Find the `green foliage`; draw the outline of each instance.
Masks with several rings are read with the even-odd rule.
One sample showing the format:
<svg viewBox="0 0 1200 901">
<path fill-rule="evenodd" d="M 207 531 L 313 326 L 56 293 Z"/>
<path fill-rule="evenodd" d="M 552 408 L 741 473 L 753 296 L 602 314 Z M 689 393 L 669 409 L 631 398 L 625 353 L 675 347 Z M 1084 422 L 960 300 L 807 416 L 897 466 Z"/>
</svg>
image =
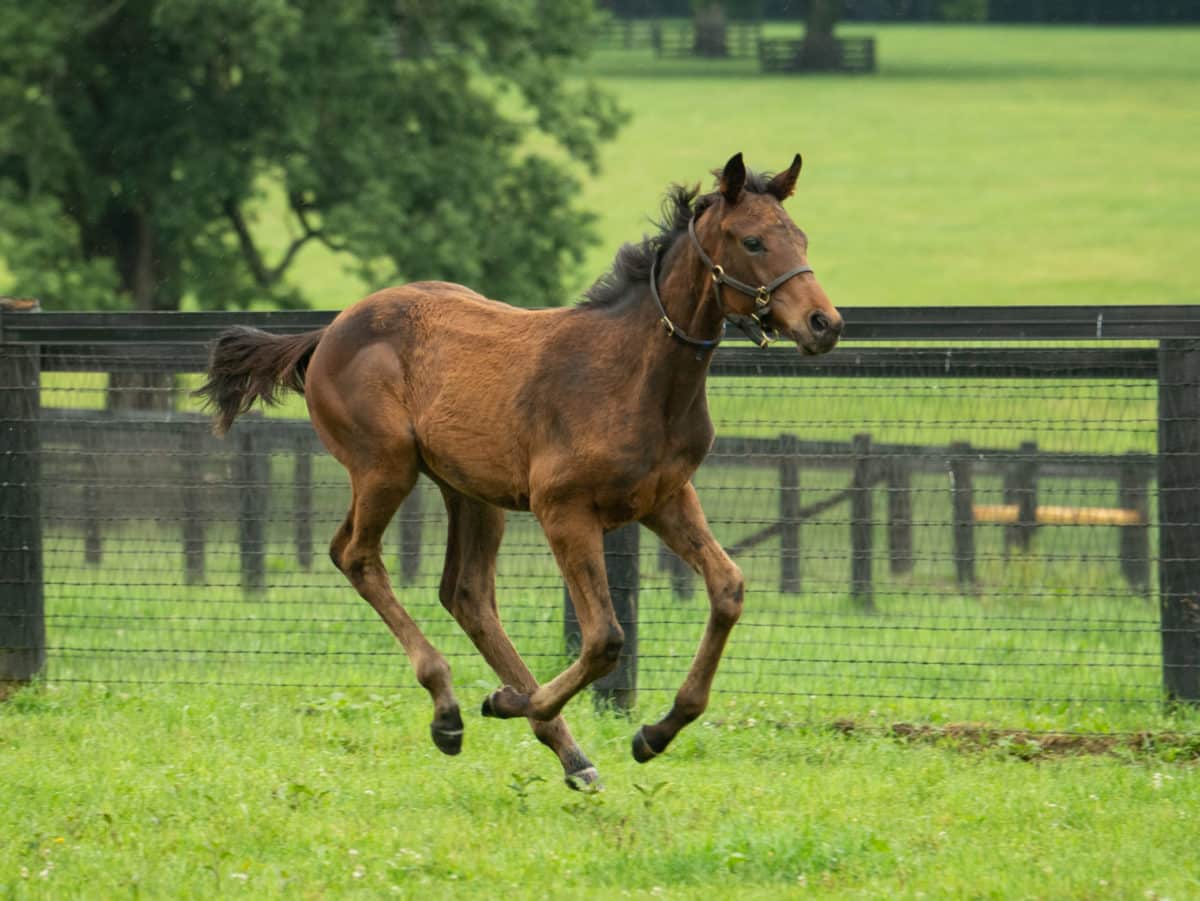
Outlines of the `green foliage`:
<svg viewBox="0 0 1200 901">
<path fill-rule="evenodd" d="M 988 0 L 940 0 L 938 7 L 938 15 L 941 20 L 952 22 L 982 22 L 988 19 Z"/>
<path fill-rule="evenodd" d="M 760 19 L 763 15 L 765 7 L 765 0 L 691 0 L 691 7 L 694 13 L 700 13 L 718 6 L 729 18 L 737 20 L 749 20 Z"/>
<path fill-rule="evenodd" d="M 302 248 L 317 242 L 349 257 L 370 284 L 435 277 L 461 281 L 522 304 L 561 303 L 563 285 L 592 235 L 590 217 L 574 206 L 577 166 L 596 168 L 598 144 L 612 136 L 621 117 L 612 99 L 591 85 L 565 79 L 566 66 L 586 48 L 593 6 L 585 0 L 548 4 L 525 0 L 458 0 L 433 5 L 417 0 L 361 0 L 335 5 L 299 0 L 135 0 L 24 3 L 0 16 L 0 247 L 19 293 L 37 294 L 50 308 L 127 306 L 174 310 L 188 293 L 204 308 L 241 307 L 257 301 L 296 306 L 305 298 L 284 276 Z M 255 212 L 276 184 L 289 219 L 287 241 L 269 253 L 255 230 Z"/>
</svg>

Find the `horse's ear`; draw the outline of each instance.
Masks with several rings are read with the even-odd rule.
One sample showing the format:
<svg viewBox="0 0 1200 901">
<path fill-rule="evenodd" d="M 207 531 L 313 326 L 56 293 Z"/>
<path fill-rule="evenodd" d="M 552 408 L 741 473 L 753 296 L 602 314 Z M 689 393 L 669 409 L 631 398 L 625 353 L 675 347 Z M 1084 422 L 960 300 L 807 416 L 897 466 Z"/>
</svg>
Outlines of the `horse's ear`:
<svg viewBox="0 0 1200 901">
<path fill-rule="evenodd" d="M 738 202 L 744 187 L 746 176 L 746 172 L 742 154 L 741 151 L 729 159 L 720 176 L 720 192 L 727 202 L 732 205 Z"/>
<path fill-rule="evenodd" d="M 790 167 L 786 170 L 776 175 L 767 185 L 767 192 L 773 196 L 781 202 L 791 196 L 794 191 L 796 181 L 802 166 L 802 160 L 801 155 L 797 153 Z"/>
</svg>

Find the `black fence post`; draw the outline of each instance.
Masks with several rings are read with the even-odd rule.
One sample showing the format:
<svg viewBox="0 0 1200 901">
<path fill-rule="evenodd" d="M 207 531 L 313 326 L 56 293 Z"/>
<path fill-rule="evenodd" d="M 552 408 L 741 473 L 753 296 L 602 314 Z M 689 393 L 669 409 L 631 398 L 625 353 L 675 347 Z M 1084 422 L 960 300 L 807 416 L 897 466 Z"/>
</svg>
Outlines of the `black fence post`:
<svg viewBox="0 0 1200 901">
<path fill-rule="evenodd" d="M 419 480 L 402 504 L 396 517 L 398 522 L 399 558 L 402 584 L 409 585 L 414 584 L 419 575 L 422 555 L 422 534 L 424 515 L 423 510 L 424 504 L 422 487 Z"/>
<path fill-rule="evenodd" d="M 581 631 L 574 606 L 568 589 L 564 584 L 563 595 L 563 624 L 564 656 L 569 659 L 573 659 L 579 656 L 582 643 Z"/>
<path fill-rule="evenodd" d="M 638 603 L 640 536 L 638 523 L 632 523 L 607 533 L 604 537 L 605 565 L 615 616 L 624 633 L 624 643 L 616 669 L 592 683 L 596 707 L 627 712 L 636 704 L 638 652 Z M 567 657 L 578 656 L 581 644 L 581 633 L 569 592 L 564 587 L 564 640 Z"/>
<path fill-rule="evenodd" d="M 888 535 L 890 570 L 893 575 L 909 574 L 914 569 L 911 469 L 911 462 L 907 455 L 895 455 L 888 460 L 886 468 L 888 511 Z"/>
<path fill-rule="evenodd" d="M 99 565 L 102 560 L 102 529 L 100 519 L 100 504 L 99 493 L 100 469 L 98 461 L 99 445 L 96 429 L 84 424 L 82 431 L 81 450 L 81 466 L 83 482 L 82 495 L 85 562 L 91 565 Z"/>
<path fill-rule="evenodd" d="M 1018 456 L 1004 475 L 1003 501 L 1007 504 L 1014 504 L 1018 507 L 1017 522 L 1005 527 L 1005 554 L 1015 545 L 1022 553 L 1031 550 L 1033 536 L 1037 527 L 1038 479 L 1037 442 L 1022 442 L 1018 449 Z"/>
<path fill-rule="evenodd" d="M 1159 347 L 1158 422 L 1159 561 L 1160 613 L 1164 686 L 1169 699 L 1200 703 L 1200 341 L 1162 340 Z"/>
<path fill-rule="evenodd" d="M 962 442 L 951 443 L 949 450 L 950 454 L 949 469 L 952 489 L 953 525 L 953 553 L 957 580 L 960 587 L 974 589 L 977 584 L 975 560 L 974 511 L 972 460 L 970 443 Z"/>
<path fill-rule="evenodd" d="M 858 434 L 853 437 L 851 446 L 854 464 L 850 497 L 851 581 L 851 598 L 865 610 L 873 610 L 872 561 L 872 535 L 873 531 L 872 488 L 875 473 L 871 453 L 871 439 L 869 434 Z"/>
<path fill-rule="evenodd" d="M 1138 524 L 1122 526 L 1119 531 L 1119 556 L 1123 575 L 1130 587 L 1143 594 L 1148 593 L 1150 582 L 1150 537 L 1148 475 L 1145 469 L 1137 464 L 1136 459 L 1139 455 L 1131 451 L 1121 465 L 1118 478 L 1117 507 L 1135 511 L 1142 520 Z"/>
<path fill-rule="evenodd" d="M 26 311 L 37 311 L 37 303 L 0 299 L 0 683 L 27 683 L 43 669 L 46 660 L 42 556 L 40 488 L 40 442 L 38 424 L 40 405 L 40 348 L 3 343 L 4 320 Z"/>
<path fill-rule="evenodd" d="M 801 592 L 800 551 L 801 506 L 800 501 L 800 464 L 799 441 L 796 435 L 786 433 L 779 435 L 779 525 L 780 547 L 780 578 L 779 589 L 781 593 L 797 594 Z"/>
<path fill-rule="evenodd" d="M 307 433 L 301 433 L 295 437 L 293 446 L 294 462 L 293 485 L 293 514 L 294 538 L 298 563 L 305 570 L 311 569 L 313 558 L 313 542 L 312 521 L 313 515 L 312 456 L 310 452 L 310 443 Z"/>
<path fill-rule="evenodd" d="M 263 420 L 261 416 L 250 415 L 243 418 L 238 431 L 234 481 L 239 491 L 239 540 L 241 563 L 241 584 L 245 591 L 263 591 L 266 586 L 266 539 L 270 492 L 270 455 L 262 446 L 266 442 L 260 442 L 259 425 Z"/>
<path fill-rule="evenodd" d="M 201 585 L 205 583 L 206 525 L 205 519 L 202 457 L 198 450 L 203 442 L 202 427 L 186 426 L 179 433 L 180 444 L 179 451 L 182 483 L 182 539 L 185 562 L 185 582 L 190 585 Z"/>
<path fill-rule="evenodd" d="M 669 575 L 672 593 L 675 598 L 681 600 L 687 600 L 693 597 L 695 586 L 695 574 L 685 561 L 660 542 L 658 550 L 658 570 L 665 570 Z"/>
</svg>

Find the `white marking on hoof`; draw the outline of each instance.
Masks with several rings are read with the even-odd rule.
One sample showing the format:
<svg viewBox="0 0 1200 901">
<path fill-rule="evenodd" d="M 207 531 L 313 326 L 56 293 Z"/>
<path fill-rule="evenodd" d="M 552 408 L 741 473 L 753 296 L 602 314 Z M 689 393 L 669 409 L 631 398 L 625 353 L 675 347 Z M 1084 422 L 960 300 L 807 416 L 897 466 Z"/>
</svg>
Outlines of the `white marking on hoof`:
<svg viewBox="0 0 1200 901">
<path fill-rule="evenodd" d="M 566 775 L 565 780 L 568 787 L 575 791 L 590 792 L 601 791 L 603 787 L 597 770 L 593 765 Z"/>
</svg>

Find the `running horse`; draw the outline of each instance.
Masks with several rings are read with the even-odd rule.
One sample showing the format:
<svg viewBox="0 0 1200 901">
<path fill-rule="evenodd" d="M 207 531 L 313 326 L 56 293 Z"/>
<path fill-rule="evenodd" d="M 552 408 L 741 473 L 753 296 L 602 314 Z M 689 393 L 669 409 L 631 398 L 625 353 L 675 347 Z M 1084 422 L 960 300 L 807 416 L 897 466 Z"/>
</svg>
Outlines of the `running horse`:
<svg viewBox="0 0 1200 901">
<path fill-rule="evenodd" d="M 289 336 L 236 327 L 215 340 L 206 382 L 198 391 L 215 411 L 215 431 L 222 435 L 255 401 L 276 402 L 284 389 L 303 392 L 316 434 L 351 476 L 352 505 L 330 546 L 331 560 L 392 630 L 433 702 L 432 740 L 450 756 L 462 748 L 463 723 L 446 659 L 425 637 L 394 594 L 380 552 L 385 528 L 422 473 L 439 485 L 448 513 L 448 540 L 439 598 L 504 684 L 482 702 L 484 717 L 527 717 L 537 738 L 558 755 L 569 786 L 583 789 L 599 779 L 560 715 L 568 700 L 615 667 L 624 641 L 607 585 L 602 539 L 604 532 L 635 521 L 646 526 L 705 579 L 711 609 L 697 653 L 667 715 L 635 733 L 631 750 L 639 763 L 661 754 L 677 734 L 705 710 L 723 648 L 743 609 L 744 577 L 711 533 L 691 479 L 715 438 L 705 395 L 711 358 L 730 320 L 762 345 L 776 335 L 794 342 L 802 354 L 824 354 L 836 345 L 844 324 L 807 263 L 807 238 L 780 205 L 793 193 L 802 157 L 774 177 L 746 171 L 740 152 L 726 163 L 711 194 L 675 185 L 668 192 L 659 234 L 621 248 L 610 271 L 573 307 L 538 310 L 514 308 L 452 283 L 419 282 L 376 292 L 345 310 L 325 329 Z M 502 628 L 495 596 L 496 561 L 507 510 L 532 510 L 545 534 L 575 606 L 582 640 L 578 658 L 548 682 L 539 685 Z"/>
</svg>

